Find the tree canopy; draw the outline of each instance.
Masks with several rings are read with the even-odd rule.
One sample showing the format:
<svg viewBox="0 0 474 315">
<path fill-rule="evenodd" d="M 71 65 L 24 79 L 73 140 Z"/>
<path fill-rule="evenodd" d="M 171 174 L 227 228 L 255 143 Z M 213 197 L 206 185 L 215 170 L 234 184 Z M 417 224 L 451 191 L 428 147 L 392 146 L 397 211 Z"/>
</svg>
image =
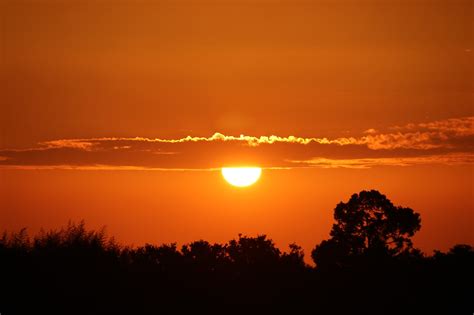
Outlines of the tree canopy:
<svg viewBox="0 0 474 315">
<path fill-rule="evenodd" d="M 362 191 L 357 194 L 353 194 L 347 202 L 340 202 L 334 210 L 334 217 L 335 221 L 330 232 L 331 238 L 322 242 L 312 251 L 312 257 L 317 265 L 333 264 L 341 264 L 345 258 L 367 254 L 383 254 L 394 256 L 412 251 L 413 246 L 411 238 L 421 227 L 421 219 L 419 214 L 407 207 L 395 206 L 386 196 L 375 190 Z"/>
</svg>

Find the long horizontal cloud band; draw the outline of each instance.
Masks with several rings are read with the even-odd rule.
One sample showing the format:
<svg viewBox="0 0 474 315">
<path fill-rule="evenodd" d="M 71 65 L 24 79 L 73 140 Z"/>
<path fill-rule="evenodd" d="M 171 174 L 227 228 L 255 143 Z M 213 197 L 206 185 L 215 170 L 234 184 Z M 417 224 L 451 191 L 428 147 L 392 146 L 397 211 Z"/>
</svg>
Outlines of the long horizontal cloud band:
<svg viewBox="0 0 474 315">
<path fill-rule="evenodd" d="M 0 168 L 40 168 L 119 169 L 211 169 L 229 165 L 259 165 L 263 167 L 337 167 L 364 168 L 382 165 L 398 165 L 405 166 L 431 163 L 454 164 L 469 164 L 473 163 L 474 141 L 474 116 L 433 122 L 391 127 L 388 132 L 379 132 L 371 128 L 359 137 L 347 137 L 331 139 L 314 137 L 280 136 L 232 136 L 216 133 L 209 137 L 196 137 L 188 136 L 180 139 L 119 138 L 62 139 L 42 142 L 35 148 L 17 150 L 13 149 L 0 149 Z"/>
</svg>

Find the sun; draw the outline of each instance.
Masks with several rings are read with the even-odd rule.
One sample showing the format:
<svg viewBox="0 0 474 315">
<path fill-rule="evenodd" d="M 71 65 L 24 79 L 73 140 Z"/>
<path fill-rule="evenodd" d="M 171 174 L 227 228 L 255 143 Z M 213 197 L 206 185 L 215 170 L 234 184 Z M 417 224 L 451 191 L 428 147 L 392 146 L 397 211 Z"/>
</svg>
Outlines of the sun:
<svg viewBox="0 0 474 315">
<path fill-rule="evenodd" d="M 249 186 L 253 184 L 261 177 L 262 169 L 258 167 L 224 167 L 221 171 L 222 175 L 227 182 L 232 185 L 238 187 L 245 187 Z"/>
</svg>

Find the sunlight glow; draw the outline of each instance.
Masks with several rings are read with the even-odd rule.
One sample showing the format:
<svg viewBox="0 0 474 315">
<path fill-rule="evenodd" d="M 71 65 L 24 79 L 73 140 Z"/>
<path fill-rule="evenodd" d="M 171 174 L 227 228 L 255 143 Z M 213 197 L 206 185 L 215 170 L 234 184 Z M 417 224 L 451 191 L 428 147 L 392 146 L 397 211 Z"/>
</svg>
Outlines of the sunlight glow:
<svg viewBox="0 0 474 315">
<path fill-rule="evenodd" d="M 234 186 L 240 187 L 244 187 L 249 186 L 253 184 L 259 179 L 261 175 L 262 169 L 258 167 L 224 167 L 221 171 L 222 175 L 227 182 Z"/>
</svg>

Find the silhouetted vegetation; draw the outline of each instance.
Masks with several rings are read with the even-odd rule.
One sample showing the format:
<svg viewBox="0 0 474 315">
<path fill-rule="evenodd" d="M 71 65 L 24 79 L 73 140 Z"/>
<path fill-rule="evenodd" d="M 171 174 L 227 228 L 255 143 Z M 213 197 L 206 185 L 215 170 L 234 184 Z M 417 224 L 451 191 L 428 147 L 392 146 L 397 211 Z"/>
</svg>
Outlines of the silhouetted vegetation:
<svg viewBox="0 0 474 315">
<path fill-rule="evenodd" d="M 428 257 L 414 247 L 411 238 L 421 227 L 420 216 L 411 209 L 395 206 L 383 195 L 376 191 L 363 191 L 353 195 L 348 202 L 337 204 L 334 213 L 335 223 L 328 239 L 316 246 L 312 253 L 316 268 L 305 264 L 303 250 L 297 245 L 292 243 L 284 253 L 265 235 L 250 237 L 241 235 L 225 244 L 212 244 L 202 239 L 179 247 L 175 244 L 147 245 L 136 248 L 123 247 L 107 236 L 104 231 L 88 231 L 83 222 L 55 231 L 43 232 L 32 238 L 27 235 L 26 230 L 3 235 L 0 240 L 0 311 L 2 315 L 15 314 L 163 314 L 198 313 L 209 314 L 248 313 L 271 314 L 277 313 L 344 314 L 473 314 L 474 250 L 470 245 L 457 245 L 445 253 L 438 251 Z"/>
<path fill-rule="evenodd" d="M 378 191 L 363 191 L 358 194 L 354 194 L 347 203 L 339 202 L 334 211 L 335 222 L 330 233 L 331 238 L 324 241 L 313 250 L 312 257 L 315 263 L 321 268 L 334 268 L 353 265 L 355 260 L 368 258 L 372 261 L 376 259 L 393 258 L 399 256 L 408 256 L 419 253 L 413 247 L 411 238 L 421 227 L 421 220 L 419 214 L 408 208 L 394 206 L 387 198 Z"/>
</svg>

